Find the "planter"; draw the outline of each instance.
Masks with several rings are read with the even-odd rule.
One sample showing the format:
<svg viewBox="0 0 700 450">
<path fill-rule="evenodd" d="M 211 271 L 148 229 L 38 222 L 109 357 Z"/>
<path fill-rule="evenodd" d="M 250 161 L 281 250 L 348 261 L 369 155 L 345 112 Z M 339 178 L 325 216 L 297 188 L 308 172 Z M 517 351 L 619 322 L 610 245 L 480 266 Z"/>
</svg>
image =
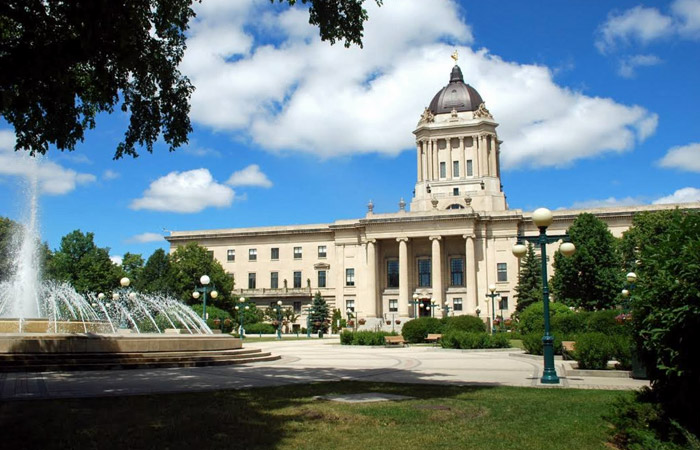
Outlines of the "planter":
<svg viewBox="0 0 700 450">
<path fill-rule="evenodd" d="M 401 324 L 401 320 L 397 319 L 395 321 L 396 325 L 397 325 Z"/>
<path fill-rule="evenodd" d="M 224 325 L 226 326 L 230 326 L 231 324 L 231 319 L 228 319 L 228 318 L 224 320 Z"/>
<path fill-rule="evenodd" d="M 387 320 L 386 323 L 386 325 L 391 325 L 391 321 L 389 320 Z"/>
<path fill-rule="evenodd" d="M 365 319 L 361 319 L 357 322 L 361 325 L 363 325 L 367 322 L 366 321 Z"/>
</svg>

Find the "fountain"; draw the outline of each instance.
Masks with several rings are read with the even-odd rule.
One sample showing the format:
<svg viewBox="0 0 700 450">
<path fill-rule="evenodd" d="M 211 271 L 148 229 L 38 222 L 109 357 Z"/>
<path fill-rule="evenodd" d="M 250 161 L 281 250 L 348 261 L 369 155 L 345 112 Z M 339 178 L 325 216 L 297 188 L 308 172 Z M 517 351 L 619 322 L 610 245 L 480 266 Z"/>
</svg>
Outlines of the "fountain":
<svg viewBox="0 0 700 450">
<path fill-rule="evenodd" d="M 0 284 L 0 371 L 14 371 L 66 369 L 70 370 L 151 367 L 193 366 L 219 364 L 230 364 L 277 358 L 257 351 L 243 351 L 241 340 L 228 335 L 214 335 L 203 319 L 187 306 L 167 295 L 139 293 L 130 289 L 128 278 L 122 278 L 120 286 L 109 297 L 103 293 L 79 294 L 70 284 L 42 280 L 39 268 L 40 240 L 38 229 L 38 198 L 37 179 L 35 174 L 29 184 L 27 217 L 15 236 L 12 258 L 14 265 L 10 278 Z"/>
</svg>

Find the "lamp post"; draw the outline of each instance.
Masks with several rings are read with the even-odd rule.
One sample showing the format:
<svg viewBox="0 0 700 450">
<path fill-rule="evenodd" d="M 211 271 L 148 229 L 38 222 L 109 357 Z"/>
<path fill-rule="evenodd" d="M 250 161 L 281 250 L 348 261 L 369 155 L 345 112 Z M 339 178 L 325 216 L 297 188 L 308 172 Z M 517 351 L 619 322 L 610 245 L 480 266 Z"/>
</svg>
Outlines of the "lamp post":
<svg viewBox="0 0 700 450">
<path fill-rule="evenodd" d="M 543 208 L 539 208 L 533 212 L 533 219 L 539 230 L 539 236 L 526 237 L 519 234 L 517 242 L 513 247 L 512 251 L 515 256 L 519 258 L 523 257 L 527 253 L 527 249 L 523 242 L 535 243 L 540 245 L 540 252 L 542 272 L 542 283 L 544 314 L 544 335 L 542 339 L 543 343 L 544 365 L 543 374 L 540 381 L 545 384 L 558 384 L 559 380 L 554 365 L 554 353 L 553 344 L 554 338 L 550 333 L 549 294 L 547 268 L 546 245 L 563 239 L 564 240 L 559 249 L 563 255 L 567 257 L 572 255 L 575 251 L 575 247 L 573 243 L 569 242 L 569 238 L 568 234 L 558 235 L 547 235 L 546 231 L 553 221 L 553 216 L 550 210 Z"/>
<path fill-rule="evenodd" d="M 431 317 L 435 317 L 435 314 L 439 306 L 437 303 L 431 300 L 430 307 L 429 305 L 429 309 L 431 312 Z"/>
<path fill-rule="evenodd" d="M 245 334 L 244 325 L 244 312 L 249 310 L 250 306 L 247 303 L 248 299 L 243 298 L 245 297 L 240 297 L 238 301 L 240 305 L 235 305 L 235 310 L 238 311 L 240 322 L 239 335 L 241 339 L 245 339 L 244 332 Z"/>
<path fill-rule="evenodd" d="M 491 310 L 492 314 L 491 329 L 491 335 L 495 334 L 496 330 L 495 325 L 495 309 L 494 302 L 495 298 L 500 297 L 500 294 L 494 292 L 497 290 L 495 285 L 491 284 L 488 288 L 490 292 L 486 294 L 486 297 L 490 297 L 491 299 Z"/>
<path fill-rule="evenodd" d="M 310 338 L 311 333 L 310 328 L 310 324 L 311 316 L 315 311 L 312 307 L 308 307 L 306 312 L 307 312 L 306 324 L 307 334 L 307 338 Z"/>
<path fill-rule="evenodd" d="M 276 310 L 277 324 L 277 336 L 278 340 L 281 340 L 282 336 L 281 337 L 282 315 L 282 301 L 278 299 L 277 303 L 272 307 Z"/>
<path fill-rule="evenodd" d="M 351 308 L 347 308 L 346 312 L 348 316 L 348 319 L 352 319 L 353 321 L 353 329 L 356 333 L 358 324 L 357 321 L 357 315 Z"/>
<path fill-rule="evenodd" d="M 636 288 L 635 284 L 637 279 L 637 275 L 633 272 L 629 272 L 626 276 L 627 283 L 625 287 L 621 292 L 623 298 L 623 314 L 627 314 L 629 308 L 629 304 L 631 301 L 632 295 L 632 291 Z"/>
<path fill-rule="evenodd" d="M 412 297 L 413 301 L 408 302 L 413 305 L 414 313 L 414 318 L 418 318 L 418 306 L 423 303 L 419 300 L 420 296 L 416 293 L 414 293 Z"/>
<path fill-rule="evenodd" d="M 505 327 L 504 306 L 503 299 L 499 297 L 499 309 L 501 313 L 501 322 L 500 324 L 501 332 L 505 332 L 506 331 Z"/>
<path fill-rule="evenodd" d="M 201 292 L 203 295 L 203 306 L 202 317 L 206 322 L 207 318 L 206 307 L 207 293 L 210 293 L 212 299 L 216 299 L 218 297 L 218 293 L 213 285 L 209 288 L 210 281 L 210 277 L 207 275 L 202 275 L 199 280 L 202 286 L 200 287 L 195 287 L 192 296 L 195 300 L 199 298 Z"/>
<path fill-rule="evenodd" d="M 442 306 L 443 314 L 444 312 L 445 317 L 449 317 L 450 310 L 452 310 L 452 306 L 451 308 L 448 304 L 444 304 L 446 305 Z"/>
</svg>

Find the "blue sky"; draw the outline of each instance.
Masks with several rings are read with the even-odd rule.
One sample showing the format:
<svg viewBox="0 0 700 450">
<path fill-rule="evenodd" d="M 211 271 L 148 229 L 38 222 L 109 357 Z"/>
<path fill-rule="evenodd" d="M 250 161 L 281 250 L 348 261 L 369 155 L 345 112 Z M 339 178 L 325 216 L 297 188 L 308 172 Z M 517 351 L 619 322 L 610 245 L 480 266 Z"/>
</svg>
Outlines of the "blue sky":
<svg viewBox="0 0 700 450">
<path fill-rule="evenodd" d="M 111 160 L 128 118 L 120 113 L 103 116 L 74 153 L 49 152 L 40 162 L 42 238 L 55 250 L 62 236 L 76 229 L 94 232 L 96 242 L 118 257 L 129 251 L 148 257 L 157 247 L 167 248 L 163 231 L 330 222 L 363 216 L 371 198 L 377 212 L 394 212 L 401 197 L 410 200 L 416 176 L 413 130 L 424 108 L 449 79 L 452 51 L 458 49 L 465 80 L 477 89 L 500 125 L 498 131 L 502 141 L 502 179 L 510 209 L 569 208 L 700 200 L 700 82 L 700 0 L 677 0 L 668 2 L 500 1 L 497 8 L 488 2 L 385 0 L 382 9 L 369 2 L 364 49 L 321 43 L 304 9 L 273 5 L 266 0 L 203 0 L 189 34 L 188 49 L 181 68 L 198 88 L 192 98 L 193 131 L 188 145 L 171 154 L 163 144 L 135 159 Z M 0 214 L 21 221 L 25 175 L 31 162 L 9 151 L 15 141 L 11 127 L 0 121 Z"/>
</svg>

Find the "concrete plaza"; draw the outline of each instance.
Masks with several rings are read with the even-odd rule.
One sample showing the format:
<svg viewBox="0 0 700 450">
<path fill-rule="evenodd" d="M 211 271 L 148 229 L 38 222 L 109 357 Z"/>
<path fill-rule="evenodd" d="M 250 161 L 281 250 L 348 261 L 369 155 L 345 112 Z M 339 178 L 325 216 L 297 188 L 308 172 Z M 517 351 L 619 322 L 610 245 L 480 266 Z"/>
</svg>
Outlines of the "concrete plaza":
<svg viewBox="0 0 700 450">
<path fill-rule="evenodd" d="M 414 346 L 398 348 L 341 346 L 337 337 L 322 339 L 244 343 L 244 348 L 258 348 L 281 356 L 281 360 L 251 364 L 186 368 L 67 372 L 19 373 L 0 373 L 0 400 L 23 399 L 136 395 L 171 392 L 185 392 L 247 388 L 326 381 L 349 380 L 381 382 L 444 384 L 459 385 L 495 385 L 533 387 L 546 387 L 538 382 L 542 372 L 542 357 L 533 357 L 515 349 L 495 350 L 452 350 L 436 347 Z M 571 372 L 569 362 L 556 360 L 555 365 L 562 382 L 553 388 L 610 389 L 636 389 L 649 385 L 647 381 L 628 378 L 575 375 Z"/>
</svg>

